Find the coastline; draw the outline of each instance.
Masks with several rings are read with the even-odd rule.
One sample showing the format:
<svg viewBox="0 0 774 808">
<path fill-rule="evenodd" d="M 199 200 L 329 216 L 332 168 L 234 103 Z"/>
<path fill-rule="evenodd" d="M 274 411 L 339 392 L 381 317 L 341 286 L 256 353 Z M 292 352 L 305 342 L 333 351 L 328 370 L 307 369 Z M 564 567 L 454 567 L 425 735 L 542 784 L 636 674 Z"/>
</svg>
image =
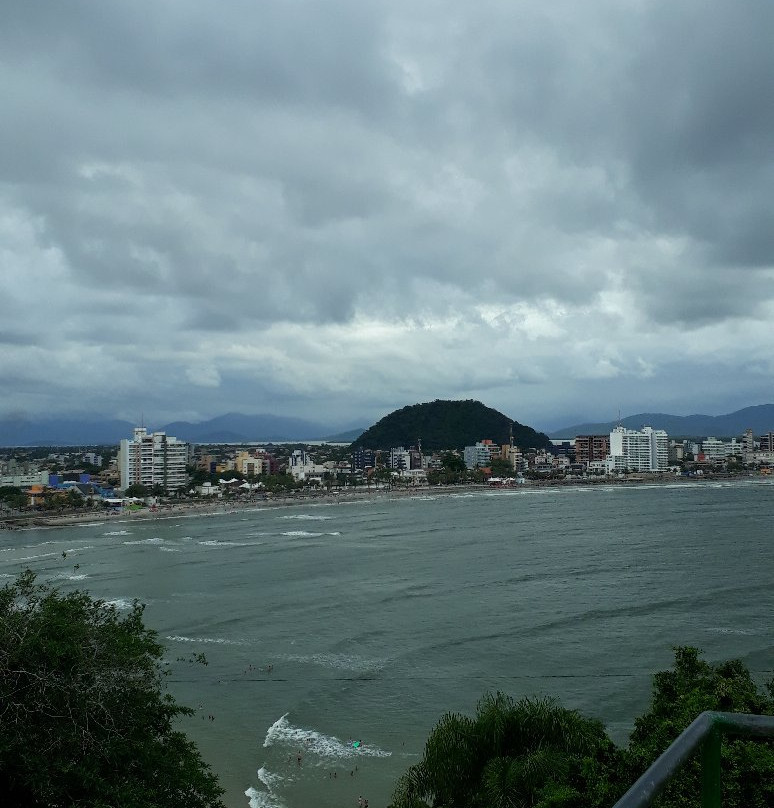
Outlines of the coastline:
<svg viewBox="0 0 774 808">
<path fill-rule="evenodd" d="M 224 515 L 246 511 L 303 506 L 333 505 L 367 501 L 371 499 L 420 498 L 493 491 L 516 491 L 533 488 L 615 485 L 647 485 L 716 483 L 720 481 L 755 479 L 755 475 L 717 475 L 689 478 L 672 475 L 645 476 L 638 475 L 620 479 L 547 480 L 530 480 L 519 486 L 497 487 L 486 484 L 474 484 L 396 488 L 383 488 L 314 492 L 246 500 L 173 503 L 131 511 L 109 512 L 82 511 L 77 513 L 16 515 L 0 517 L 0 530 L 22 530 L 56 528 L 98 522 L 131 522 L 137 520 L 159 520 Z"/>
</svg>

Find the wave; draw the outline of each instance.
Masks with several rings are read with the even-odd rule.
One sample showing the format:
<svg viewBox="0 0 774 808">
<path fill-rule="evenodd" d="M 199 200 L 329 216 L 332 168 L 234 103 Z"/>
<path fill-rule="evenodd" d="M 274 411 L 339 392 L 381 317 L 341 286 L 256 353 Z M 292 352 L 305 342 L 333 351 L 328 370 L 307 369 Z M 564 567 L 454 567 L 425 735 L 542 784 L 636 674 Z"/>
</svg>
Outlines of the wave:
<svg viewBox="0 0 774 808">
<path fill-rule="evenodd" d="M 287 531 L 279 534 L 283 536 L 294 537 L 320 537 L 326 534 L 317 532 L 311 532 L 301 530 L 297 531 Z"/>
<path fill-rule="evenodd" d="M 91 527 L 102 526 L 107 523 L 103 522 L 92 522 L 88 523 L 79 523 L 75 526 L 80 527 Z"/>
<path fill-rule="evenodd" d="M 332 519 L 333 517 L 325 515 L 307 514 L 293 514 L 289 515 L 278 516 L 277 519 L 290 520 L 319 521 L 324 521 Z"/>
<path fill-rule="evenodd" d="M 23 561 L 27 561 L 34 560 L 42 558 L 50 557 L 59 555 L 60 553 L 52 552 L 23 557 L 15 559 L 16 562 Z"/>
<path fill-rule="evenodd" d="M 125 541 L 122 543 L 125 545 L 158 545 L 163 543 L 165 539 L 158 537 L 152 537 L 154 538 L 141 539 L 143 540 Z"/>
<path fill-rule="evenodd" d="M 198 542 L 199 545 L 213 547 L 234 547 L 257 546 L 264 544 L 263 542 L 238 542 L 232 541 L 210 540 L 203 540 Z"/>
<path fill-rule="evenodd" d="M 115 536 L 132 535 L 132 531 L 122 530 L 116 531 L 109 531 L 102 534 L 105 536 Z"/>
<path fill-rule="evenodd" d="M 277 720 L 268 730 L 263 746 L 267 748 L 273 746 L 291 747 L 295 749 L 303 749 L 306 754 L 311 754 L 321 758 L 332 758 L 345 759 L 355 757 L 375 757 L 382 758 L 391 756 L 391 752 L 365 743 L 357 748 L 353 748 L 352 744 L 344 742 L 334 736 L 329 736 L 315 730 L 302 728 L 293 726 L 288 720 L 288 712 Z"/>
<path fill-rule="evenodd" d="M 284 803 L 271 792 L 259 791 L 254 788 L 249 787 L 244 793 L 248 800 L 250 808 L 284 808 Z"/>
<path fill-rule="evenodd" d="M 386 661 L 379 659 L 369 659 L 353 655 L 330 653 L 320 653 L 307 655 L 281 655 L 281 658 L 290 662 L 295 662 L 305 664 L 314 664 L 329 668 L 362 673 L 379 671 L 384 668 Z"/>
<path fill-rule="evenodd" d="M 126 611 L 130 610 L 133 606 L 133 602 L 123 598 L 118 598 L 114 599 L 105 601 L 105 605 L 112 606 L 119 611 Z"/>
<path fill-rule="evenodd" d="M 243 641 L 226 639 L 227 638 L 211 638 L 189 637 L 177 635 L 169 635 L 165 638 L 171 641 L 195 643 L 208 644 L 231 645 L 240 646 L 247 645 L 247 643 Z"/>
</svg>

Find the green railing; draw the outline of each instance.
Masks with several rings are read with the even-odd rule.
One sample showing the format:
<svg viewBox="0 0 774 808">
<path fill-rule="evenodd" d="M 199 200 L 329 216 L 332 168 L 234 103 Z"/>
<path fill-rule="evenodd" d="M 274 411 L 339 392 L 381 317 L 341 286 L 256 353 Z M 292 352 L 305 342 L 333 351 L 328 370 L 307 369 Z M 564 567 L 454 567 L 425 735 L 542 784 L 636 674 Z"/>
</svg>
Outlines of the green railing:
<svg viewBox="0 0 774 808">
<path fill-rule="evenodd" d="M 689 758 L 700 748 L 702 780 L 701 793 L 701 808 L 721 808 L 721 743 L 723 734 L 756 738 L 774 738 L 774 717 L 749 714 L 707 711 L 700 714 L 656 760 L 612 808 L 645 808 L 650 805 L 672 777 Z"/>
</svg>

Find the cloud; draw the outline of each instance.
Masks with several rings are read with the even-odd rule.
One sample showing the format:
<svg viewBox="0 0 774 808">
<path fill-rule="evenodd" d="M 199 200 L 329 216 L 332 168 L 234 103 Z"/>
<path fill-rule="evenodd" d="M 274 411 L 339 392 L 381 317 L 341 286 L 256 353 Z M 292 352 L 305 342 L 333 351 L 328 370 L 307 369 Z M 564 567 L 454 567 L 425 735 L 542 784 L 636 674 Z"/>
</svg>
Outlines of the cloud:
<svg viewBox="0 0 774 808">
<path fill-rule="evenodd" d="M 115 416 L 141 408 L 162 418 L 207 416 L 234 409 L 369 420 L 410 401 L 476 396 L 524 421 L 652 408 L 696 411 L 706 402 L 720 412 L 772 398 L 766 383 L 774 293 L 774 244 L 769 200 L 774 172 L 774 56 L 768 42 L 774 11 L 765 0 L 620 4 L 612 0 L 554 4 L 375 1 L 166 2 L 37 4 L 11 0 L 0 33 L 4 127 L 0 128 L 0 374 L 8 407 L 34 412 L 96 408 Z"/>
</svg>

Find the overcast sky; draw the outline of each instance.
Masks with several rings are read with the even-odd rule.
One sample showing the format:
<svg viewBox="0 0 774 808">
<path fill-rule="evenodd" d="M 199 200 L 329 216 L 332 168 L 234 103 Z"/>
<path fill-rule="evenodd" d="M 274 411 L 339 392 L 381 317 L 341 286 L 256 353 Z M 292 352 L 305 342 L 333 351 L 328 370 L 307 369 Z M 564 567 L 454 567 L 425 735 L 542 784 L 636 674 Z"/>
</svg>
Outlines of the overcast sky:
<svg viewBox="0 0 774 808">
<path fill-rule="evenodd" d="M 767 0 L 234 0 L 2 0 L 0 17 L 0 414 L 91 414 L 137 420 L 201 419 L 231 411 L 296 415 L 338 424 L 368 423 L 400 406 L 441 398 L 474 398 L 541 429 L 647 411 L 718 414 L 774 400 L 774 3 Z"/>
</svg>

